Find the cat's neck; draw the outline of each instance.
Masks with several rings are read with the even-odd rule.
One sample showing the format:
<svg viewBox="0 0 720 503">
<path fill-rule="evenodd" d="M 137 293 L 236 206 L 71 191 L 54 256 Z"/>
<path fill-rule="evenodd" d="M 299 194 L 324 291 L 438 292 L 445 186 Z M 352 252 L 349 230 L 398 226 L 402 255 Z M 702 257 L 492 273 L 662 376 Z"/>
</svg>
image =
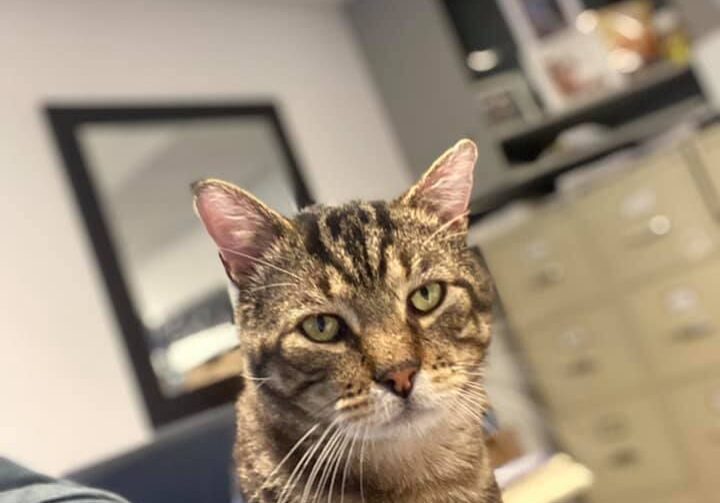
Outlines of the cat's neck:
<svg viewBox="0 0 720 503">
<path fill-rule="evenodd" d="M 425 494 L 441 494 L 445 488 L 464 487 L 486 487 L 493 479 L 483 438 L 482 424 L 471 422 L 459 415 L 444 414 L 431 425 L 413 434 L 413 427 L 401 434 L 381 438 L 365 437 L 363 431 L 358 433 L 354 449 L 346 446 L 344 454 L 334 458 L 338 467 L 334 491 L 344 493 L 348 502 L 361 501 L 361 486 L 367 496 L 377 495 L 376 501 L 426 501 L 419 496 Z M 240 440 L 236 447 L 236 459 L 242 460 L 252 456 L 255 447 L 270 456 L 266 462 L 270 468 L 278 466 L 297 443 L 299 447 L 285 461 L 285 469 L 288 475 L 299 465 L 297 486 L 301 488 L 307 485 L 317 487 L 328 461 L 320 461 L 323 452 L 333 434 L 322 435 L 329 425 L 318 425 L 313 434 L 300 441 L 313 425 L 306 425 L 286 415 L 276 414 L 245 393 L 238 404 L 238 431 Z M 314 485 L 309 480 L 314 466 L 319 466 Z M 317 445 L 318 449 L 308 457 L 303 470 L 303 458 Z M 324 488 L 329 489 L 329 481 Z"/>
<path fill-rule="evenodd" d="M 469 472 L 479 475 L 491 473 L 486 447 L 484 442 L 482 424 L 469 424 L 466 418 L 447 415 L 432 428 L 423 432 L 422 436 L 404 436 L 394 439 L 379 439 L 369 442 L 363 471 L 369 484 L 380 489 L 387 488 L 414 488 L 429 485 L 435 486 L 452 483 L 466 478 Z"/>
</svg>

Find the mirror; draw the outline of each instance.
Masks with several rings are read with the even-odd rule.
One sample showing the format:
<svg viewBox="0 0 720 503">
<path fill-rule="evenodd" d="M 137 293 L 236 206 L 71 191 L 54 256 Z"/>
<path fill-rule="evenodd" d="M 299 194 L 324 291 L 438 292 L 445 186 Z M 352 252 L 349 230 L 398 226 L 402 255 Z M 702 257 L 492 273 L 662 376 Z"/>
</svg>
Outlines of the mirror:
<svg viewBox="0 0 720 503">
<path fill-rule="evenodd" d="M 150 402 L 178 401 L 185 395 L 198 395 L 236 377 L 240 369 L 237 334 L 232 322 L 232 309 L 225 274 L 212 244 L 193 212 L 190 183 L 206 177 L 223 178 L 251 191 L 280 212 L 292 213 L 310 200 L 273 108 L 267 107 L 149 108 L 92 110 L 50 109 L 53 122 L 93 242 L 134 362 L 144 360 L 144 372 L 150 369 L 153 382 L 141 382 L 143 388 L 152 387 Z M 124 292 L 117 293 L 116 277 L 107 276 L 114 266 L 119 271 Z M 213 391 L 214 399 L 206 401 L 209 407 L 223 394 Z M 102 231 L 90 223 L 102 220 Z M 83 178 L 92 195 L 82 190 Z M 227 401 L 235 396 L 228 386 Z M 151 414 L 157 403 L 148 403 Z M 130 305 L 123 308 L 123 298 Z"/>
</svg>

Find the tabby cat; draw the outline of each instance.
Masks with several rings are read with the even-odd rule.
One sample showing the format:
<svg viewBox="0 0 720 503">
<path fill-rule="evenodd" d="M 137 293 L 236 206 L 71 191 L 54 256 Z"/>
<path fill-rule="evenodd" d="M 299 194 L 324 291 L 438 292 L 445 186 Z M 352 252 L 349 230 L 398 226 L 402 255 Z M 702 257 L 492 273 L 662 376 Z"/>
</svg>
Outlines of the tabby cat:
<svg viewBox="0 0 720 503">
<path fill-rule="evenodd" d="M 497 503 L 501 501 L 483 440 L 482 417 L 487 402 L 483 384 L 483 364 L 489 344 L 493 289 L 488 275 L 466 243 L 468 207 L 477 153 L 475 143 L 465 139 L 443 154 L 415 186 L 392 202 L 354 202 L 336 207 L 312 206 L 292 218 L 283 217 L 246 192 L 226 182 L 210 179 L 194 184 L 195 209 L 216 245 L 228 276 L 239 289 L 236 312 L 244 361 L 245 384 L 237 403 L 237 442 L 235 450 L 239 485 L 247 503 L 345 502 L 350 503 Z"/>
</svg>

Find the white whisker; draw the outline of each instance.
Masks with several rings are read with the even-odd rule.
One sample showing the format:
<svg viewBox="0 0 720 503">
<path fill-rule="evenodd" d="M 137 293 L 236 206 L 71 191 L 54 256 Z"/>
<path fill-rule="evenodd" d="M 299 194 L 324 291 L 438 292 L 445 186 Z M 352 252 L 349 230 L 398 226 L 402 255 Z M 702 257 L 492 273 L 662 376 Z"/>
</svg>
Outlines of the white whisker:
<svg viewBox="0 0 720 503">
<path fill-rule="evenodd" d="M 364 484 L 364 459 L 366 443 L 368 439 L 369 424 L 367 424 L 364 431 L 363 436 L 360 453 L 360 465 L 359 469 L 360 475 L 360 488 L 361 502 L 365 503 Z"/>
<path fill-rule="evenodd" d="M 285 456 L 276 466 L 266 478 L 265 480 L 257 490 L 253 496 L 255 499 L 259 494 L 260 492 L 284 464 L 308 437 L 315 431 L 319 428 L 320 424 L 321 423 L 317 423 L 309 429 L 293 446 L 288 452 Z"/>
<path fill-rule="evenodd" d="M 328 503 L 331 503 L 331 498 L 333 493 L 338 472 L 340 465 L 342 462 L 346 450 L 352 439 L 351 437 L 346 435 L 344 441 L 338 450 L 338 454 L 334 463 L 334 466 L 330 480 L 330 486 L 328 492 Z"/>
<path fill-rule="evenodd" d="M 255 287 L 248 290 L 250 292 L 254 292 L 271 288 L 280 287 L 290 287 L 298 285 L 295 283 L 286 282 L 284 283 L 277 283 Z"/>
<path fill-rule="evenodd" d="M 293 470 L 280 495 L 278 503 L 286 503 L 296 485 L 306 468 L 311 458 L 320 446 L 327 435 L 332 431 L 333 431 L 340 419 L 334 419 L 325 429 L 319 438 L 304 454 Z"/>
<path fill-rule="evenodd" d="M 326 459 L 330 453 L 334 450 L 334 447 L 341 437 L 341 429 L 336 429 L 335 431 L 323 448 L 315 462 L 308 478 L 306 481 L 302 495 L 301 503 L 304 503 L 306 499 L 310 494 L 314 485 L 315 481 L 320 469 L 325 465 Z"/>
<path fill-rule="evenodd" d="M 352 464 L 352 456 L 354 451 L 355 445 L 360 433 L 360 429 L 357 429 L 352 441 L 349 452 L 348 456 L 346 457 L 345 464 L 343 471 L 341 487 L 341 494 L 340 503 L 344 503 L 344 496 L 347 477 L 350 465 Z"/>
<path fill-rule="evenodd" d="M 300 281 L 303 281 L 301 277 L 293 273 L 261 259 L 236 250 L 220 247 L 220 251 L 221 251 L 237 255 L 251 260 L 257 263 L 271 268 L 288 275 Z"/>
<path fill-rule="evenodd" d="M 237 374 L 244 379 L 251 380 L 249 381 L 265 382 L 271 379 L 270 377 L 263 377 L 259 378 L 254 376 L 243 374 Z"/>
</svg>

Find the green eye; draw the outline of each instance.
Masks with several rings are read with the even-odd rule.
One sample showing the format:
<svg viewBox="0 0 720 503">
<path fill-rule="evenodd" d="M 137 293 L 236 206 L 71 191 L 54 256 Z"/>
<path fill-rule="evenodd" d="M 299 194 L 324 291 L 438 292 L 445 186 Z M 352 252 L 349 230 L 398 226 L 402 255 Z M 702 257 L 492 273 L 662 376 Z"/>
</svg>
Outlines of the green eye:
<svg viewBox="0 0 720 503">
<path fill-rule="evenodd" d="M 308 317 L 302 322 L 300 327 L 305 336 L 316 342 L 329 342 L 335 339 L 340 334 L 342 323 L 338 317 L 331 315 L 314 315 Z"/>
<path fill-rule="evenodd" d="M 434 309 L 439 306 L 444 296 L 444 286 L 438 282 L 432 282 L 424 285 L 417 289 L 410 295 L 409 300 L 412 307 L 418 312 L 422 314 L 426 314 L 430 312 Z"/>
</svg>

